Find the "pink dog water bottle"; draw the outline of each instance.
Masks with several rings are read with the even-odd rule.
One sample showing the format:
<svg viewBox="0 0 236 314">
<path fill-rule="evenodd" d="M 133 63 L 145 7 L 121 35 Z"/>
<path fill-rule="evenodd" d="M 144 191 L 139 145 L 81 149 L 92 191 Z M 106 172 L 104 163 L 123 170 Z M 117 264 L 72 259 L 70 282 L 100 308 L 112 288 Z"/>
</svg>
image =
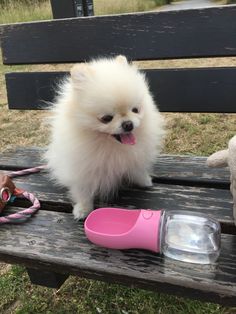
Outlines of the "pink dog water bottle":
<svg viewBox="0 0 236 314">
<path fill-rule="evenodd" d="M 164 255 L 174 259 L 186 262 L 206 264 L 215 262 L 219 256 L 220 250 L 220 224 L 214 219 L 202 214 L 183 211 L 173 211 L 167 212 L 159 210 L 131 210 L 116 208 L 100 208 L 90 213 L 85 222 L 85 232 L 89 240 L 94 243 L 101 246 L 114 249 L 128 249 L 133 248 L 146 249 L 158 253 L 163 253 Z"/>
</svg>

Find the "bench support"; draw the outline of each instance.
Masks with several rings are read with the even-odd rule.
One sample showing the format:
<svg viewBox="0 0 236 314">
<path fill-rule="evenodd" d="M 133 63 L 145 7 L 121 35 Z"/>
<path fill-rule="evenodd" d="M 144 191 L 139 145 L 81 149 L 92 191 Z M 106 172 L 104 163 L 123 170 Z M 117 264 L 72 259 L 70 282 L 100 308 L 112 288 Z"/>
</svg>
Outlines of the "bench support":
<svg viewBox="0 0 236 314">
<path fill-rule="evenodd" d="M 70 275 L 65 274 L 61 274 L 59 273 L 46 271 L 38 270 L 30 268 L 26 268 L 31 282 L 33 284 L 44 286 L 51 288 L 54 288 L 59 289 L 68 277 Z"/>
</svg>

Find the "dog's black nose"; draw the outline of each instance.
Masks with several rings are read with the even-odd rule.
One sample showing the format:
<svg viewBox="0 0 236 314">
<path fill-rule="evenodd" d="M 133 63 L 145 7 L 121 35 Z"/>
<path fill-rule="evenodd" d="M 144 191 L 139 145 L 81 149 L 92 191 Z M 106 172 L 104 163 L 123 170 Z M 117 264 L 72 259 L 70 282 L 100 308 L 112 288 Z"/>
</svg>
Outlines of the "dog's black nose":
<svg viewBox="0 0 236 314">
<path fill-rule="evenodd" d="M 133 130 L 134 127 L 132 121 L 125 121 L 122 123 L 122 127 L 125 132 L 129 132 Z"/>
</svg>

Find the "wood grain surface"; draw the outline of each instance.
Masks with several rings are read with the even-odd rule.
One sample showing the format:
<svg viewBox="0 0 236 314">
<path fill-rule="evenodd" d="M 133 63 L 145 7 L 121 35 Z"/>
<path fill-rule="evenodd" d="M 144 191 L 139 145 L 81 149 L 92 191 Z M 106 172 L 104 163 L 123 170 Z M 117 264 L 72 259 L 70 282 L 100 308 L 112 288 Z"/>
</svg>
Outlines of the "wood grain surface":
<svg viewBox="0 0 236 314">
<path fill-rule="evenodd" d="M 124 54 L 134 60 L 145 60 L 175 58 L 219 56 L 236 56 L 236 6 L 223 6 L 221 7 L 176 11 L 141 13 L 119 15 L 64 19 L 59 20 L 23 23 L 1 26 L 1 42 L 4 64 L 47 63 L 74 62 L 88 60 L 97 56 Z"/>
<path fill-rule="evenodd" d="M 234 83 L 236 79 L 236 67 L 224 68 L 217 68 L 179 69 L 159 69 L 145 70 L 146 76 L 149 82 L 151 91 L 158 105 L 160 111 L 167 112 L 226 112 L 236 113 L 235 101 L 236 97 L 236 91 Z M 50 103 L 54 100 L 58 84 L 64 77 L 68 76 L 68 72 L 30 72 L 26 73 L 17 72 L 6 74 L 6 81 L 9 109 L 48 109 Z"/>
<path fill-rule="evenodd" d="M 221 256 L 216 264 L 205 266 L 177 262 L 153 253 L 139 250 L 117 251 L 109 250 L 92 245 L 85 237 L 82 223 L 75 222 L 71 213 L 72 206 L 66 190 L 57 187 L 49 178 L 46 171 L 37 174 L 15 178 L 14 181 L 18 187 L 33 192 L 40 200 L 43 208 L 27 223 L 13 226 L 1 225 L 0 240 L 0 259 L 5 262 L 22 264 L 31 270 L 30 273 L 35 282 L 52 286 L 57 286 L 57 274 L 74 274 L 85 277 L 158 291 L 232 306 L 236 305 L 236 272 L 235 268 L 236 242 L 235 228 L 232 222 L 232 201 L 229 189 L 209 188 L 197 186 L 178 185 L 170 182 L 166 184 L 155 182 L 154 187 L 149 189 L 131 188 L 123 188 L 114 199 L 105 204 L 97 202 L 96 206 L 114 206 L 126 208 L 147 208 L 158 209 L 163 208 L 167 210 L 176 209 L 195 211 L 210 214 L 219 220 L 223 228 Z M 0 156 L 2 168 L 8 169 L 17 167 L 22 168 L 39 164 L 44 149 L 30 148 L 25 150 L 19 148 L 16 153 L 8 152 Z M 197 172 L 197 167 L 203 171 L 204 157 L 162 156 L 162 167 L 168 169 L 168 164 L 173 163 L 183 168 L 194 164 Z M 43 270 L 43 273 L 53 271 L 53 281 L 45 277 L 39 280 L 35 276 L 34 269 Z M 18 206 L 29 206 L 24 202 L 14 202 L 12 209 L 8 207 L 6 212 L 18 210 Z M 183 177 L 190 175 L 180 169 L 179 173 L 183 172 Z M 201 176 L 198 171 L 198 179 Z"/>
<path fill-rule="evenodd" d="M 195 185 L 198 183 L 202 185 L 206 184 L 212 187 L 216 187 L 229 188 L 229 168 L 209 168 L 206 164 L 206 157 L 177 155 L 167 155 L 163 154 L 158 157 L 152 173 L 155 182 L 163 182 L 164 180 L 176 182 L 180 181 L 183 185 L 186 180 L 188 185 Z M 38 166 L 44 164 L 43 156 L 45 152 L 45 148 L 33 147 L 19 147 L 13 150 L 10 150 L 0 154 L 0 170 L 9 169 L 15 170 Z"/>
<path fill-rule="evenodd" d="M 219 220 L 225 230 L 235 233 L 232 229 L 233 225 L 232 210 L 232 197 L 230 193 L 228 184 L 229 176 L 228 169 L 218 173 L 217 169 L 208 168 L 205 164 L 206 158 L 202 157 L 172 156 L 164 155 L 159 158 L 154 170 L 154 187 L 147 189 L 143 189 L 136 187 L 122 187 L 117 196 L 106 203 L 96 200 L 96 206 L 114 206 L 130 208 L 147 208 L 158 209 L 163 208 L 167 210 L 179 209 L 211 214 Z M 41 173 L 14 178 L 14 181 L 18 187 L 36 194 L 42 203 L 42 209 L 58 211 L 71 212 L 72 207 L 71 202 L 66 189 L 59 188 L 50 177 L 47 171 L 42 171 Z M 6 152 L 0 156 L 1 163 L 6 165 L 1 168 L 10 169 L 12 165 L 20 167 L 30 167 L 40 164 L 40 158 L 45 149 L 28 148 L 27 150 L 19 149 L 15 152 Z M 220 183 L 221 174 L 223 174 L 223 180 L 225 180 L 225 184 L 222 189 Z"/>
<path fill-rule="evenodd" d="M 28 222 L 22 225 L 8 226 L 1 226 L 0 239 L 0 252 L 1 260 L 8 262 L 23 264 L 30 268 L 49 270 L 60 273 L 68 273 L 95 279 L 128 285 L 172 294 L 230 305 L 236 305 L 236 235 L 222 235 L 222 251 L 218 262 L 212 265 L 199 265 L 175 261 L 144 250 L 128 250 L 124 251 L 101 248 L 92 244 L 86 239 L 83 229 L 83 222 L 76 223 L 71 214 L 52 212 L 41 210 Z"/>
</svg>

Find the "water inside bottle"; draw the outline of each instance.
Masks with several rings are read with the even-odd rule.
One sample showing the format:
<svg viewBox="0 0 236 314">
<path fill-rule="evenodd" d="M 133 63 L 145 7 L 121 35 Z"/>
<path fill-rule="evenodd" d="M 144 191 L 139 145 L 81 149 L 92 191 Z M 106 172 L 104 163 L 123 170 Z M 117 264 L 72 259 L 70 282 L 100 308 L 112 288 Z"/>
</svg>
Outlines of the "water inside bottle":
<svg viewBox="0 0 236 314">
<path fill-rule="evenodd" d="M 187 262 L 205 264 L 214 263 L 219 256 L 220 250 L 220 225 L 216 220 L 205 215 L 189 212 L 171 211 L 167 213 L 165 212 L 162 217 L 161 232 L 161 251 L 165 256 L 182 261 Z"/>
</svg>

